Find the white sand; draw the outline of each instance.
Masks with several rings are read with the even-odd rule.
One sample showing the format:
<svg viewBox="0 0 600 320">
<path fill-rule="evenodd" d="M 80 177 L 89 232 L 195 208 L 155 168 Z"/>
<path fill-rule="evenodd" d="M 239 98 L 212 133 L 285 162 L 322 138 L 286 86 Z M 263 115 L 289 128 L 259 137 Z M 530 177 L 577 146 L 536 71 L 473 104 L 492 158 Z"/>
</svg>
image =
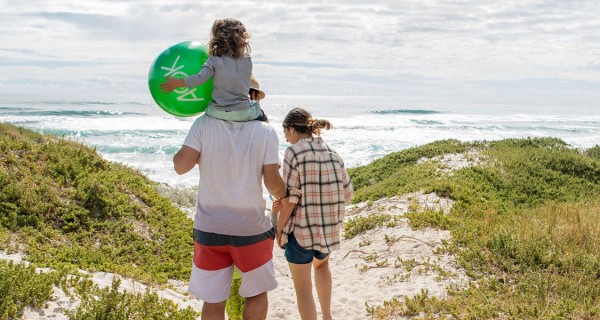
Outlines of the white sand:
<svg viewBox="0 0 600 320">
<path fill-rule="evenodd" d="M 406 218 L 400 218 L 399 222 L 394 228 L 382 227 L 370 230 L 352 239 L 342 239 L 341 249 L 331 254 L 330 260 L 333 282 L 332 312 L 334 319 L 369 319 L 366 304 L 370 306 L 382 305 L 384 301 L 397 298 L 411 297 L 426 289 L 429 295 L 443 297 L 446 293 L 446 287 L 450 285 L 461 285 L 467 282 L 465 271 L 461 269 L 453 256 L 433 253 L 445 241 L 451 241 L 449 231 L 429 229 L 414 231 L 409 227 Z M 345 220 L 373 214 L 387 214 L 400 216 L 409 211 L 421 211 L 427 208 L 449 212 L 453 202 L 448 199 L 440 198 L 436 195 L 419 193 L 411 194 L 352 205 L 347 207 Z M 275 247 L 274 256 L 275 267 L 278 275 L 279 287 L 269 294 L 269 319 L 299 319 L 291 276 L 281 249 Z M 448 154 L 441 157 L 419 159 L 419 163 L 430 161 L 438 164 L 438 171 L 442 174 L 451 174 L 456 169 L 483 164 L 483 160 L 474 150 L 461 154 Z M 413 260 L 415 265 L 409 273 L 403 261 Z M 313 294 L 316 300 L 317 294 L 313 287 Z M 321 308 L 316 302 L 318 312 Z"/>
<path fill-rule="evenodd" d="M 407 219 L 402 217 L 405 212 L 430 208 L 447 212 L 453 204 L 451 200 L 440 198 L 433 194 L 418 193 L 347 206 L 345 220 L 373 214 L 387 214 L 401 217 L 395 227 L 381 227 L 370 230 L 352 239 L 342 239 L 342 248 L 331 254 L 330 262 L 333 278 L 333 301 L 332 310 L 334 319 L 369 319 L 365 303 L 371 306 L 381 305 L 387 299 L 410 297 L 426 289 L 430 295 L 441 297 L 445 295 L 447 286 L 464 284 L 467 280 L 464 270 L 460 269 L 454 257 L 446 254 L 436 254 L 435 250 L 445 241 L 451 241 L 449 231 L 428 229 L 414 231 L 408 225 Z M 292 280 L 282 250 L 275 246 L 274 251 L 274 262 L 279 284 L 277 289 L 269 293 L 269 308 L 268 319 L 299 319 Z M 67 319 L 63 310 L 76 308 L 79 302 L 73 301 L 59 288 L 55 288 L 52 300 L 42 309 L 26 308 L 23 319 Z M 170 288 L 150 288 L 161 297 L 174 301 L 182 308 L 191 307 L 200 312 L 203 303 L 192 298 L 186 293 L 187 287 L 185 283 L 177 281 L 169 281 Z M 440 172 L 450 173 L 454 170 L 471 165 L 477 165 L 482 161 L 472 152 L 465 154 L 451 154 L 440 158 L 423 159 L 419 161 L 435 161 L 441 164 Z M 101 287 L 109 287 L 116 276 L 122 280 L 120 289 L 135 292 L 145 292 L 147 287 L 135 281 L 111 273 L 99 272 L 91 274 L 93 281 Z M 0 251 L 0 259 L 27 263 L 20 254 L 10 254 Z M 193 217 L 192 212 L 187 212 L 188 216 Z M 48 271 L 40 268 L 39 272 Z M 410 264 L 411 270 L 406 269 Z"/>
<path fill-rule="evenodd" d="M 370 306 L 381 305 L 383 301 L 415 295 L 425 289 L 432 296 L 444 296 L 446 286 L 466 282 L 465 271 L 460 270 L 453 256 L 433 254 L 434 250 L 441 245 L 443 240 L 450 240 L 449 232 L 430 229 L 414 231 L 409 227 L 405 218 L 401 218 L 397 226 L 392 228 L 382 227 L 371 230 L 350 240 L 342 239 L 342 248 L 331 255 L 330 264 L 333 280 L 333 293 L 332 312 L 335 319 L 369 319 L 365 303 Z M 421 193 L 379 200 L 371 204 L 363 203 L 348 207 L 346 220 L 371 214 L 380 214 L 401 215 L 418 201 L 421 207 L 429 206 L 448 210 L 452 202 L 431 194 L 427 195 Z M 295 304 L 295 296 L 291 277 L 281 249 L 275 248 L 275 265 L 280 286 L 269 294 L 270 302 L 269 319 L 300 319 Z M 414 259 L 417 265 L 409 273 L 398 259 L 406 261 Z M 438 280 L 440 273 L 432 269 L 434 264 L 452 275 Z M 313 296 L 318 297 L 313 287 Z M 386 243 L 386 236 L 391 240 Z"/>
<path fill-rule="evenodd" d="M 434 250 L 441 245 L 443 240 L 450 240 L 449 232 L 430 229 L 414 231 L 409 227 L 406 218 L 401 218 L 395 227 L 380 227 L 348 240 L 342 238 L 342 248 L 331 255 L 330 262 L 333 278 L 333 301 L 332 310 L 335 319 L 368 319 L 365 302 L 370 306 L 381 305 L 384 301 L 420 293 L 423 289 L 428 291 L 430 295 L 444 296 L 446 285 L 463 283 L 466 279 L 464 272 L 458 266 L 453 256 L 434 254 Z M 348 206 L 345 220 L 372 214 L 387 214 L 400 216 L 410 208 L 421 210 L 427 207 L 448 211 L 452 204 L 450 200 L 440 198 L 433 194 L 416 193 L 393 198 L 383 199 L 370 203 L 366 202 Z M 274 250 L 274 263 L 280 287 L 269 293 L 269 308 L 268 319 L 299 319 L 292 280 L 282 250 L 277 247 Z M 73 301 L 59 288 L 55 287 L 53 298 L 44 308 L 26 308 L 23 319 L 67 319 L 63 310 L 76 308 L 80 302 Z M 182 308 L 190 306 L 194 309 L 200 311 L 203 303 L 192 298 L 186 293 L 187 287 L 185 283 L 177 281 L 169 281 L 171 289 L 152 288 L 160 297 L 174 301 Z M 134 292 L 145 292 L 147 286 L 112 273 L 98 272 L 91 274 L 93 282 L 102 287 L 109 287 L 116 276 L 122 280 L 120 289 Z M 409 273 L 397 259 L 407 260 L 414 259 L 417 264 Z M 6 254 L 0 251 L 0 258 L 21 262 L 24 258 L 17 254 Z M 452 275 L 438 280 L 440 273 L 432 269 L 435 264 Z M 391 240 L 386 243 L 386 236 Z"/>
</svg>

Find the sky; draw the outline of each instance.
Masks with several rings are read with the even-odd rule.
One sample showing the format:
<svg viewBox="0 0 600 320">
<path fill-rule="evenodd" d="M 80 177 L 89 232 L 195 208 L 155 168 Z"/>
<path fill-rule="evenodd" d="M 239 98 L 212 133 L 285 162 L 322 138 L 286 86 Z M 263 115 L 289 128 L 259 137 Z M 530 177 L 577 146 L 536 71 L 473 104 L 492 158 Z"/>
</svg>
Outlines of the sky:
<svg viewBox="0 0 600 320">
<path fill-rule="evenodd" d="M 600 0 L 497 0 L 410 1 L 352 0 L 326 1 L 304 0 L 185 1 L 123 0 L 72 0 L 0 0 L 0 97 L 41 97 L 81 96 L 103 98 L 124 94 L 140 95 L 151 100 L 147 84 L 150 65 L 167 47 L 190 39 L 207 43 L 211 26 L 215 19 L 233 17 L 242 21 L 250 33 L 254 73 L 268 95 L 393 96 L 406 103 L 421 104 L 509 104 L 600 109 Z"/>
</svg>

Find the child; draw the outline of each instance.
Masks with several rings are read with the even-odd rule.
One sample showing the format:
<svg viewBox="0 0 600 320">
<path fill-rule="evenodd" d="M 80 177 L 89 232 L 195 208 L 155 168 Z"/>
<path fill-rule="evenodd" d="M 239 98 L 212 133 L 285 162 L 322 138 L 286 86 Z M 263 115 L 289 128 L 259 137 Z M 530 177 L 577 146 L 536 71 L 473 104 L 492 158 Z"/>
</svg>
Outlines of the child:
<svg viewBox="0 0 600 320">
<path fill-rule="evenodd" d="M 276 236 L 279 246 L 285 249 L 285 254 L 292 276 L 296 293 L 299 312 L 302 319 L 316 319 L 316 308 L 312 293 L 311 262 L 315 271 L 315 284 L 324 320 L 331 319 L 332 278 L 328 263 L 329 253 L 341 247 L 339 233 L 342 226 L 346 203 L 350 200 L 353 194 L 353 188 L 341 157 L 325 143 L 320 136 L 320 129 L 332 129 L 330 121 L 319 119 L 313 119 L 310 113 L 300 108 L 295 108 L 286 115 L 283 125 L 286 141 L 293 144 L 285 150 L 283 166 L 283 178 L 288 188 L 287 201 L 275 200 L 272 212 L 279 212 L 276 231 Z"/>
<path fill-rule="evenodd" d="M 248 40 L 250 36 L 241 22 L 235 19 L 230 18 L 215 21 L 212 26 L 211 37 L 208 43 L 209 58 L 198 74 L 179 79 L 166 77 L 167 81 L 161 85 L 162 91 L 168 94 L 175 89 L 184 86 L 190 88 L 201 85 L 213 77 L 213 86 L 212 99 L 206 110 L 206 114 L 215 118 L 232 121 L 243 121 L 258 120 L 267 121 L 266 117 L 260 107 L 258 101 L 266 95 L 258 89 L 258 84 L 252 75 L 252 61 L 250 55 L 251 50 Z"/>
</svg>

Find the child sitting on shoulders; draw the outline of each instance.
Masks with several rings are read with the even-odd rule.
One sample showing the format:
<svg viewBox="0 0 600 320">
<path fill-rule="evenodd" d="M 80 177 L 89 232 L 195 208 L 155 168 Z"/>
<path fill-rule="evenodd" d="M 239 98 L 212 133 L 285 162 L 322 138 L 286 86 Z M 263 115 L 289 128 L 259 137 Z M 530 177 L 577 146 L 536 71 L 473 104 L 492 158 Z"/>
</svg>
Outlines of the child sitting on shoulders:
<svg viewBox="0 0 600 320">
<path fill-rule="evenodd" d="M 216 20 L 213 24 L 210 39 L 208 43 L 209 56 L 206 62 L 198 74 L 179 79 L 166 76 L 167 81 L 161 85 L 161 90 L 167 94 L 179 87 L 191 88 L 202 85 L 212 77 L 213 81 L 212 99 L 206 109 L 206 114 L 217 119 L 233 121 L 246 121 L 255 120 L 268 121 L 258 102 L 265 97 L 265 93 L 259 90 L 258 82 L 253 78 L 252 71 L 253 67 L 250 52 L 250 46 L 248 40 L 251 36 L 239 20 L 230 18 Z"/>
</svg>

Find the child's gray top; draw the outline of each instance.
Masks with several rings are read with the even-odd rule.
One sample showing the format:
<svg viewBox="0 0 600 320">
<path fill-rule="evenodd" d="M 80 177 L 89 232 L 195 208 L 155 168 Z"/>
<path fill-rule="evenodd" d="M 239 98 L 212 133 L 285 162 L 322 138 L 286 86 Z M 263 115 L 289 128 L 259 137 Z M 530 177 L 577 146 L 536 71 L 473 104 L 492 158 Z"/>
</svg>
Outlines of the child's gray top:
<svg viewBox="0 0 600 320">
<path fill-rule="evenodd" d="M 206 62 L 198 74 L 186 77 L 184 80 L 187 87 L 192 88 L 201 85 L 213 77 L 213 84 L 212 101 L 209 103 L 218 110 L 234 111 L 243 110 L 250 107 L 249 100 L 250 80 L 250 76 L 252 72 L 252 61 L 250 56 L 246 56 L 238 58 L 234 58 L 228 55 L 219 57 L 210 55 Z"/>
</svg>

